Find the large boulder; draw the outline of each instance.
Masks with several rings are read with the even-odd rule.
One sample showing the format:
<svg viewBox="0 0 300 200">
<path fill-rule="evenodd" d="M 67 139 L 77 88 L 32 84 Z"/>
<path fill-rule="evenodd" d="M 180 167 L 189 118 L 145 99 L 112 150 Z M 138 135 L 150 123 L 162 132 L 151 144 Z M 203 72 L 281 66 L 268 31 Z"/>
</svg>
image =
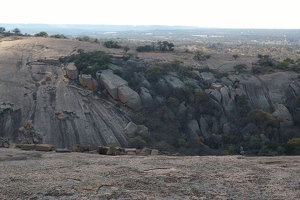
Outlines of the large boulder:
<svg viewBox="0 0 300 200">
<path fill-rule="evenodd" d="M 178 77 L 169 75 L 167 76 L 165 76 L 164 79 L 167 83 L 171 91 L 178 99 L 183 100 L 185 98 L 184 95 L 184 89 L 185 85 Z"/>
<path fill-rule="evenodd" d="M 251 134 L 255 133 L 259 130 L 257 126 L 253 123 L 248 123 L 242 130 L 243 133 L 251 133 Z"/>
<path fill-rule="evenodd" d="M 124 132 L 127 136 L 131 138 L 132 137 L 134 137 L 136 132 L 137 132 L 138 128 L 138 127 L 135 123 L 131 121 L 131 123 L 130 121 L 124 129 Z"/>
<path fill-rule="evenodd" d="M 74 64 L 75 63 L 70 63 L 66 68 L 66 75 L 69 79 L 73 79 L 73 80 L 78 78 L 79 73 L 78 70 Z"/>
<path fill-rule="evenodd" d="M 211 134 L 209 128 L 210 130 L 210 128 L 204 116 L 201 116 L 199 121 L 200 129 L 202 133 L 205 138 L 208 138 L 210 135 Z"/>
<path fill-rule="evenodd" d="M 167 80 L 161 79 L 159 79 L 156 84 L 155 87 L 156 90 L 158 94 L 159 94 L 165 97 L 169 95 L 170 94 L 170 90 L 168 85 L 166 81 Z"/>
<path fill-rule="evenodd" d="M 143 106 L 151 106 L 153 102 L 153 99 L 150 92 L 147 88 L 143 87 L 141 87 L 140 92 L 140 96 Z"/>
<path fill-rule="evenodd" d="M 209 85 L 217 80 L 216 79 L 214 76 L 211 72 L 201 72 L 200 75 L 202 79 L 203 82 Z"/>
<path fill-rule="evenodd" d="M 98 82 L 89 74 L 82 74 L 80 75 L 79 76 L 79 80 L 80 84 L 84 87 L 86 87 L 91 90 L 96 90 L 98 87 Z"/>
<path fill-rule="evenodd" d="M 291 114 L 287 108 L 282 104 L 279 104 L 275 112 L 272 113 L 274 117 L 278 120 L 280 124 L 280 128 L 284 130 L 292 126 L 293 126 L 294 122 L 293 124 L 293 118 Z"/>
<path fill-rule="evenodd" d="M 191 139 L 194 139 L 196 136 L 200 135 L 201 132 L 200 129 L 198 122 L 195 120 L 191 120 L 189 121 L 188 122 L 186 127 L 186 131 L 189 135 Z"/>
<path fill-rule="evenodd" d="M 126 81 L 120 77 L 112 73 L 114 72 L 110 70 L 103 70 L 99 72 L 97 72 L 96 77 L 96 78 L 104 87 L 108 92 L 114 99 L 119 100 L 118 89 L 119 87 L 124 86 L 128 86 L 128 82 Z"/>
<path fill-rule="evenodd" d="M 139 85 L 139 86 L 149 89 L 151 88 L 151 84 L 149 82 L 143 75 L 143 74 L 135 72 L 134 75 L 134 79 Z"/>
<path fill-rule="evenodd" d="M 120 86 L 122 87 L 118 87 L 118 94 L 120 101 L 126 105 L 127 106 L 135 110 L 139 109 L 142 105 L 141 99 L 138 93 L 131 89 L 130 87 L 126 86 Z"/>
<path fill-rule="evenodd" d="M 211 97 L 215 99 L 218 103 L 221 103 L 222 99 L 222 97 L 221 93 L 217 90 L 212 90 L 210 93 Z"/>
</svg>

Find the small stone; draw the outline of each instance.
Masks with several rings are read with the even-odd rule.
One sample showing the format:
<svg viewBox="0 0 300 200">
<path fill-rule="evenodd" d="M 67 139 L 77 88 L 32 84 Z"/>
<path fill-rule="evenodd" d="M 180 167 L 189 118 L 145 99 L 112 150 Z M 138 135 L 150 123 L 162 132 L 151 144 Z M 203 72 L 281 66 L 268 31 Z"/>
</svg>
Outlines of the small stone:
<svg viewBox="0 0 300 200">
<path fill-rule="evenodd" d="M 158 155 L 159 153 L 157 149 L 153 149 L 151 152 L 151 155 L 154 156 Z"/>
<path fill-rule="evenodd" d="M 57 151 L 55 152 L 60 153 L 71 153 L 71 150 L 69 149 L 65 149 L 67 148 L 63 149 L 60 148 L 55 150 Z"/>
<path fill-rule="evenodd" d="M 116 155 L 117 150 L 114 146 L 111 146 L 108 148 L 107 155 Z"/>
<path fill-rule="evenodd" d="M 151 149 L 144 147 L 140 153 L 139 154 L 139 155 L 146 156 L 150 155 L 151 153 Z"/>
<path fill-rule="evenodd" d="M 98 152 L 99 150 L 99 154 L 106 155 L 107 155 L 108 149 L 108 147 L 99 147 Z"/>
<path fill-rule="evenodd" d="M 22 150 L 34 150 L 35 148 L 35 144 L 17 144 L 16 147 L 21 149 Z"/>
<path fill-rule="evenodd" d="M 38 151 L 50 151 L 54 150 L 54 146 L 49 144 L 36 144 L 35 146 L 35 150 Z"/>
</svg>

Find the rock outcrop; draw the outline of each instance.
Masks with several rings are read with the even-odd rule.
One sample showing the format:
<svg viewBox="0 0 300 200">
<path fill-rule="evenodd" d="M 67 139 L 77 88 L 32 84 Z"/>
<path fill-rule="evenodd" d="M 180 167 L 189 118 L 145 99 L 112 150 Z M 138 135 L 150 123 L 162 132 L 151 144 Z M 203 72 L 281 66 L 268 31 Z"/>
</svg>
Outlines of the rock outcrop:
<svg viewBox="0 0 300 200">
<path fill-rule="evenodd" d="M 131 87 L 125 86 L 120 86 L 122 87 L 118 87 L 118 96 L 121 102 L 125 104 L 127 106 L 135 110 L 139 109 L 142 105 L 142 103 L 139 94 L 130 88 Z"/>
<path fill-rule="evenodd" d="M 119 100 L 118 89 L 119 87 L 124 86 L 128 86 L 128 82 L 123 79 L 120 77 L 112 73 L 114 72 L 110 70 L 103 70 L 99 72 L 97 72 L 96 77 L 96 78 L 104 87 L 108 92 L 114 99 Z"/>
<path fill-rule="evenodd" d="M 75 63 L 70 63 L 66 68 L 66 76 L 70 79 L 74 80 L 78 78 L 79 73 L 78 70 L 74 64 Z"/>
<path fill-rule="evenodd" d="M 86 87 L 91 90 L 95 90 L 98 89 L 98 82 L 89 74 L 82 74 L 80 75 L 79 76 L 79 80 L 80 84 L 84 87 Z"/>
</svg>

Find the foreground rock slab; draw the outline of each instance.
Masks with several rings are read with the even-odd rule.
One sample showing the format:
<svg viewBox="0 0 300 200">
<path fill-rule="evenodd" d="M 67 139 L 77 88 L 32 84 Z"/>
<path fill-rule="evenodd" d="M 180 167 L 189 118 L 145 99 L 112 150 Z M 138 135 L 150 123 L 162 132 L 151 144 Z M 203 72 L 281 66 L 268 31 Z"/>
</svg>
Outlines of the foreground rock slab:
<svg viewBox="0 0 300 200">
<path fill-rule="evenodd" d="M 22 151 L 17 149 L 1 149 L 0 154 L 0 191 L 0 199 L 289 199 L 294 200 L 300 198 L 299 182 L 300 176 L 300 156 L 286 157 L 275 157 L 207 156 L 203 157 L 195 156 L 134 156 L 124 155 L 108 156 L 96 154 L 76 153 L 60 154 L 53 152 Z"/>
</svg>

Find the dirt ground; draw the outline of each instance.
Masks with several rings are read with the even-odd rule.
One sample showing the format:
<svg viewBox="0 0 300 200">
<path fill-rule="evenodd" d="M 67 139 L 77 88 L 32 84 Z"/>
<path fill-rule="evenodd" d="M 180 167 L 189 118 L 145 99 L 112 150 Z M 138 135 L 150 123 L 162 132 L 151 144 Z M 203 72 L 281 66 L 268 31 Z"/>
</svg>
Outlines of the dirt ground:
<svg viewBox="0 0 300 200">
<path fill-rule="evenodd" d="M 124 199 L 157 199 L 161 200 L 172 199 L 288 199 L 300 200 L 300 156 L 286 157 L 253 157 L 231 156 L 196 156 L 192 157 L 184 156 L 106 156 L 97 154 L 79 153 L 66 153 L 23 151 L 16 149 L 1 149 L 0 150 L 0 199 Z"/>
</svg>

